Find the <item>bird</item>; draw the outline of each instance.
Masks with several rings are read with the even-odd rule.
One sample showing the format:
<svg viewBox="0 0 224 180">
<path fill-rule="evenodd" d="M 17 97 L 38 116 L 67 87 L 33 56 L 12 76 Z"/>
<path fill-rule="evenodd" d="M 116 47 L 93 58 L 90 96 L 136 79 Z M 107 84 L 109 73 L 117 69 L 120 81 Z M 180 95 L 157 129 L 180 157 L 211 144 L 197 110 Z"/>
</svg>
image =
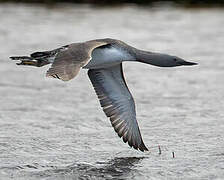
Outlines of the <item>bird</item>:
<svg viewBox="0 0 224 180">
<path fill-rule="evenodd" d="M 51 67 L 46 71 L 46 76 L 59 79 L 63 81 L 68 81 L 76 77 L 80 70 L 81 69 L 88 69 L 88 76 L 92 84 L 101 106 L 105 114 L 110 120 L 112 126 L 119 137 L 123 139 L 124 143 L 128 143 L 129 146 L 141 151 L 148 151 L 148 149 L 144 143 L 140 131 L 136 117 L 135 103 L 131 93 L 129 90 L 124 77 L 122 63 L 126 61 L 135 61 L 156 66 L 163 67 L 190 66 L 195 65 L 198 63 L 187 61 L 176 56 L 160 53 L 141 50 L 131 46 L 120 40 L 108 38 L 104 38 L 69 44 L 49 51 L 34 52 L 28 56 L 15 56 L 9 57 L 13 60 L 17 60 L 17 65 L 23 65 L 40 67 L 51 64 Z"/>
</svg>

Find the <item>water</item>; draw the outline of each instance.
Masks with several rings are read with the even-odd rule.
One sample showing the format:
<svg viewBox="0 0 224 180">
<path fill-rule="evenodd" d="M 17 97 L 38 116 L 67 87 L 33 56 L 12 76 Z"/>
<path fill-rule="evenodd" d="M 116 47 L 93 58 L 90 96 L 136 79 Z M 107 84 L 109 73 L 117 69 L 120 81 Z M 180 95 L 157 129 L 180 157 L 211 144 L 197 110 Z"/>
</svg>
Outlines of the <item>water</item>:
<svg viewBox="0 0 224 180">
<path fill-rule="evenodd" d="M 224 9 L 187 9 L 167 7 L 157 8 L 128 6 L 114 7 L 98 7 L 70 5 L 47 7 L 36 5 L 12 4 L 0 4 L 0 11 L 0 103 L 0 179 L 67 179 L 197 179 L 224 179 L 224 173 L 224 111 L 224 62 L 223 58 L 224 36 Z M 120 39 L 138 48 L 148 50 L 172 54 L 198 62 L 200 66 L 171 68 L 160 68 L 138 63 L 124 63 L 124 70 L 128 85 L 135 99 L 137 110 L 137 117 L 144 141 L 150 151 L 145 153 L 131 149 L 119 139 L 101 109 L 85 70 L 81 71 L 77 78 L 65 83 L 55 79 L 49 79 L 44 76 L 48 67 L 38 68 L 17 66 L 7 58 L 13 55 L 25 55 L 36 51 L 52 49 L 68 43 L 106 37 Z M 158 145 L 163 153 L 159 156 Z M 175 158 L 171 157 L 174 151 Z"/>
</svg>

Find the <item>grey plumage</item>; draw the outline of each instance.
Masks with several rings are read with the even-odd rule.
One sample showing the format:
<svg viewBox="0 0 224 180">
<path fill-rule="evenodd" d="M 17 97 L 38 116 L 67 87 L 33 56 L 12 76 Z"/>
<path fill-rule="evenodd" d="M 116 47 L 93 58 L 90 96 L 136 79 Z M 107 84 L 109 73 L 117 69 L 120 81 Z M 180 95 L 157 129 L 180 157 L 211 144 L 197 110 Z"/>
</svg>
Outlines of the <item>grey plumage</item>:
<svg viewBox="0 0 224 180">
<path fill-rule="evenodd" d="M 127 140 L 130 146 L 143 151 L 148 150 L 144 144 L 141 135 L 136 118 L 136 114 L 134 100 L 124 80 L 122 68 L 122 64 L 121 64 L 108 69 L 91 69 L 88 71 L 88 75 L 93 85 L 100 102 L 101 106 L 106 114 L 110 119 L 112 125 L 117 133 L 118 133 L 119 137 L 123 137 L 123 140 L 126 144 Z"/>
<path fill-rule="evenodd" d="M 80 43 L 74 43 L 70 45 L 68 45 L 67 49 L 64 51 L 60 51 L 55 58 L 54 62 L 53 62 L 51 67 L 47 72 L 46 76 L 48 77 L 52 77 L 56 76 L 60 79 L 64 81 L 67 81 L 75 77 L 83 66 L 84 66 L 89 62 L 91 58 L 91 54 L 93 50 L 94 49 L 98 47 L 106 44 L 105 42 L 89 41 L 90 42 Z"/>
<path fill-rule="evenodd" d="M 52 64 L 47 72 L 46 76 L 60 79 L 64 81 L 67 81 L 73 78 L 77 75 L 81 68 L 89 69 L 88 75 L 92 83 L 101 105 L 106 116 L 110 118 L 111 123 L 120 138 L 122 136 L 124 143 L 128 142 L 130 146 L 143 151 L 148 151 L 147 147 L 144 145 L 136 118 L 135 104 L 132 96 L 127 86 L 123 75 L 122 64 L 123 61 L 137 61 L 161 67 L 172 67 L 186 65 L 195 65 L 196 63 L 186 61 L 178 57 L 169 55 L 140 50 L 133 47 L 119 40 L 112 39 L 106 38 L 108 39 L 98 39 L 80 43 L 75 43 L 58 48 L 50 51 L 38 52 L 33 53 L 29 56 L 15 56 L 10 58 L 13 60 L 19 60 L 18 65 L 26 65 L 40 67 L 48 64 Z"/>
</svg>

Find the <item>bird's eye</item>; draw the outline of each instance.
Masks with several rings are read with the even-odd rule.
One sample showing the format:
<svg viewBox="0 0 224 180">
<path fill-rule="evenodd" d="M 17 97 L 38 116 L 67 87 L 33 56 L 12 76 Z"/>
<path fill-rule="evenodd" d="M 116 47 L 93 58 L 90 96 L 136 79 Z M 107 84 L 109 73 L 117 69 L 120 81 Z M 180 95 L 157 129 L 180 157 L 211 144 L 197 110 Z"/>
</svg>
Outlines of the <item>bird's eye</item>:
<svg viewBox="0 0 224 180">
<path fill-rule="evenodd" d="M 174 58 L 174 61 L 177 62 L 177 60 L 178 59 Z"/>
</svg>

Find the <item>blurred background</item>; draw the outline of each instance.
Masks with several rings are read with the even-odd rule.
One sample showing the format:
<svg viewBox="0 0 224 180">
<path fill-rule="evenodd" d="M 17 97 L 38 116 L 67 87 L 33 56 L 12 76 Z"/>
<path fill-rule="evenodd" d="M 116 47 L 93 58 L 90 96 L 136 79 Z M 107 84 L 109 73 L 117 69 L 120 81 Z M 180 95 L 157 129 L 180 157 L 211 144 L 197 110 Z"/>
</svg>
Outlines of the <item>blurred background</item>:
<svg viewBox="0 0 224 180">
<path fill-rule="evenodd" d="M 125 1 L 99 1 L 95 0 L 71 1 L 36 0 L 32 1 L 9 1 L 3 0 L 0 4 L 0 148 L 0 179 L 139 179 L 224 179 L 224 136 L 223 132 L 224 126 L 224 61 L 223 57 L 224 37 L 224 17 L 223 0 L 211 1 L 188 0 L 184 1 L 151 1 L 147 0 Z M 136 103 L 138 121 L 144 141 L 150 151 L 145 153 L 131 149 L 119 139 L 102 110 L 87 75 L 87 70 L 82 70 L 76 78 L 66 83 L 55 79 L 49 79 L 44 76 L 49 67 L 38 68 L 18 66 L 7 57 L 18 55 L 28 55 L 35 51 L 50 50 L 70 43 L 108 37 L 121 40 L 139 49 L 175 55 L 191 61 L 198 62 L 199 66 L 170 68 L 161 68 L 139 63 L 124 63 L 124 71 L 127 83 Z M 158 146 L 161 148 L 163 154 L 159 155 Z M 175 152 L 175 159 L 171 156 Z"/>
<path fill-rule="evenodd" d="M 158 0 L 160 1 L 156 0 L 69 0 L 65 1 L 59 0 L 1 0 L 1 2 L 17 2 L 36 3 L 59 3 L 63 2 L 72 3 L 86 3 L 96 5 L 103 4 L 107 5 L 116 4 L 121 5 L 119 4 L 130 3 L 139 4 L 154 5 L 154 3 L 172 3 L 182 5 L 187 5 L 194 6 L 194 7 L 198 5 L 210 5 L 214 6 L 223 5 L 224 3 L 224 1 L 222 0 Z"/>
</svg>

